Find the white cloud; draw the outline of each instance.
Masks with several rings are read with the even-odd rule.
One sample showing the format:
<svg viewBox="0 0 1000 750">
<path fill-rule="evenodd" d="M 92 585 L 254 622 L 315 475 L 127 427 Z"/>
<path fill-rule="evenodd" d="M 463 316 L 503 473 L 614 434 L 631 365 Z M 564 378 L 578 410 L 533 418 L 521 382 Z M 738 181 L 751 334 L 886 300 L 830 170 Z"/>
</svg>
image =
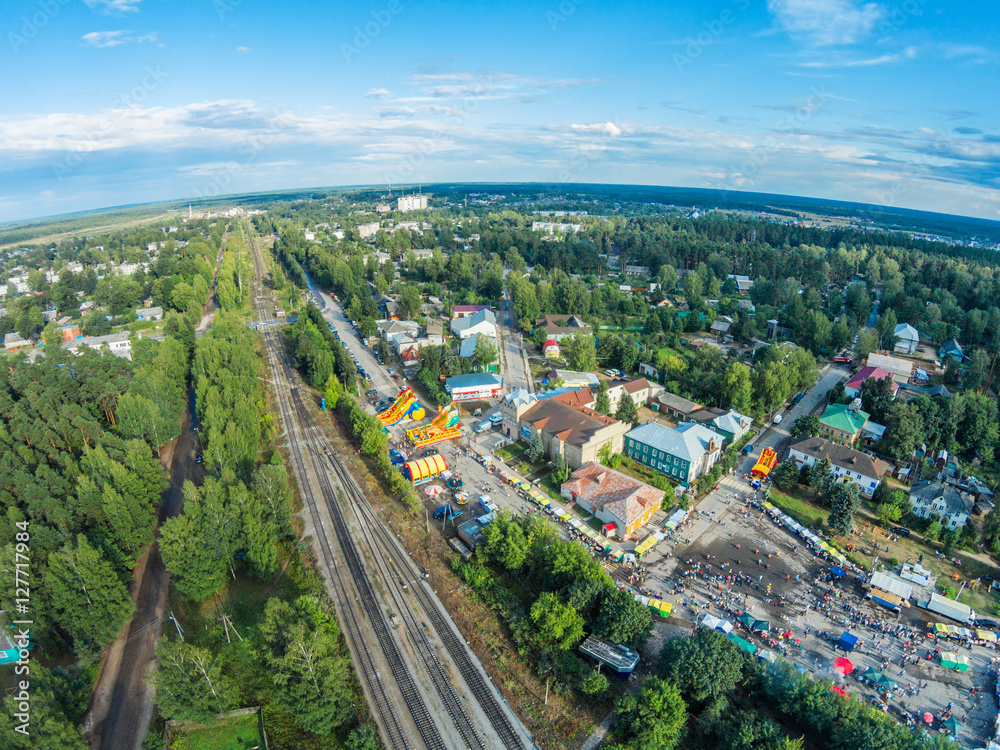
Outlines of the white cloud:
<svg viewBox="0 0 1000 750">
<path fill-rule="evenodd" d="M 80 38 L 86 43 L 94 47 L 103 48 L 117 46 L 132 43 L 141 43 L 145 42 L 158 43 L 158 33 L 154 32 L 143 35 L 133 35 L 131 31 L 121 30 L 115 30 L 113 31 L 105 31 L 91 32 L 84 35 Z"/>
<path fill-rule="evenodd" d="M 92 9 L 99 7 L 103 9 L 105 13 L 113 13 L 134 12 L 138 11 L 138 6 L 141 0 L 84 0 L 87 6 Z"/>
<path fill-rule="evenodd" d="M 866 58 L 836 59 L 821 61 L 809 61 L 798 63 L 802 67 L 817 69 L 840 68 L 870 67 L 894 63 L 901 59 L 899 55 L 895 54 L 885 54 L 880 56 L 872 58 Z"/>
<path fill-rule="evenodd" d="M 238 53 L 248 53 L 252 51 L 252 48 L 245 46 L 238 46 L 235 51 Z"/>
<path fill-rule="evenodd" d="M 619 126 L 612 122 L 603 122 L 605 123 L 583 124 L 573 124 L 570 126 L 574 131 L 581 132 L 594 132 L 601 133 L 613 137 L 617 137 L 623 134 L 623 130 Z"/>
<path fill-rule="evenodd" d="M 860 4 L 855 0 L 768 0 L 768 7 L 780 28 L 795 36 L 804 38 L 815 46 L 823 46 L 852 44 L 867 36 L 885 15 L 883 8 L 874 2 Z"/>
<path fill-rule="evenodd" d="M 365 97 L 369 97 L 383 99 L 392 96 L 393 92 L 385 88 L 372 88 L 364 94 Z"/>
</svg>

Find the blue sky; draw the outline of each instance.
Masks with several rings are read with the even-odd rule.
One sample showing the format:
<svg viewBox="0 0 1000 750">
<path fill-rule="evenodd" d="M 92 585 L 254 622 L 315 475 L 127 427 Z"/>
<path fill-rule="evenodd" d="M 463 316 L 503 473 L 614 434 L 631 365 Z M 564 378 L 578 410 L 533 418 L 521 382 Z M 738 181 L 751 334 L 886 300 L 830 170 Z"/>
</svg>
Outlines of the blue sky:
<svg viewBox="0 0 1000 750">
<path fill-rule="evenodd" d="M 138 202 L 297 187 L 449 181 L 614 182 L 789 193 L 1000 219 L 1000 26 L 994 4 L 937 0 L 706 0 L 702 2 L 629 3 L 582 0 L 475 4 L 402 0 L 368 3 L 232 0 L 5 0 L 0 28 L 0 221 Z"/>
</svg>

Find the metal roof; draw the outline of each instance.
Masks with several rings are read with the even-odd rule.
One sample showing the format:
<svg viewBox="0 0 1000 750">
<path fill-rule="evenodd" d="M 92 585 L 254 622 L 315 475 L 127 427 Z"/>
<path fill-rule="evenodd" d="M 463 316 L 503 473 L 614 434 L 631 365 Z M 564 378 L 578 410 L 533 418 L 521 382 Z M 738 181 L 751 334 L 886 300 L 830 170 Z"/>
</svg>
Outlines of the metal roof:
<svg viewBox="0 0 1000 750">
<path fill-rule="evenodd" d="M 909 600 L 912 595 L 913 587 L 908 583 L 894 576 L 879 572 L 874 572 L 869 580 L 872 587 L 894 595 L 903 601 Z"/>
</svg>

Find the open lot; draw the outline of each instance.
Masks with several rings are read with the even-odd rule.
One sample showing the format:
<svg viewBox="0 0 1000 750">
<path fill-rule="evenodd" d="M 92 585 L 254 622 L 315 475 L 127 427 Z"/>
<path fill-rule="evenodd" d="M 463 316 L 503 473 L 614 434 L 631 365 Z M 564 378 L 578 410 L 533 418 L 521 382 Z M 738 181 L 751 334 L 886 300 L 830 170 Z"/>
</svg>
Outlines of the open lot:
<svg viewBox="0 0 1000 750">
<path fill-rule="evenodd" d="M 668 551 L 668 542 L 661 543 L 644 561 L 647 590 L 676 603 L 671 620 L 673 624 L 691 623 L 707 611 L 735 623 L 735 616 L 744 611 L 771 624 L 771 631 L 760 638 L 737 628 L 737 632 L 761 648 L 778 652 L 818 678 L 832 678 L 856 699 L 874 702 L 902 721 L 929 712 L 937 716 L 952 703 L 954 715 L 963 726 L 958 740 L 968 747 L 980 746 L 989 733 L 997 713 L 992 693 L 996 684 L 995 649 L 982 646 L 964 647 L 953 641 L 938 643 L 926 637 L 928 624 L 940 618 L 911 606 L 896 613 L 863 599 L 864 591 L 855 573 L 838 580 L 829 577 L 831 562 L 813 554 L 798 537 L 739 500 L 752 492 L 742 478 L 730 476 L 700 505 L 706 513 L 694 512 L 693 520 L 680 530 L 679 539 Z M 832 671 L 833 658 L 846 655 L 834 648 L 836 640 L 847 628 L 861 640 L 853 653 L 847 654 L 855 666 L 855 674 L 844 679 Z M 944 669 L 931 657 L 939 646 L 946 650 L 957 648 L 970 659 L 971 669 L 963 673 Z M 871 666 L 899 684 L 891 698 L 858 681 L 856 676 Z M 777 629 L 792 633 L 789 640 L 775 638 Z M 817 635 L 826 633 L 832 640 Z"/>
</svg>

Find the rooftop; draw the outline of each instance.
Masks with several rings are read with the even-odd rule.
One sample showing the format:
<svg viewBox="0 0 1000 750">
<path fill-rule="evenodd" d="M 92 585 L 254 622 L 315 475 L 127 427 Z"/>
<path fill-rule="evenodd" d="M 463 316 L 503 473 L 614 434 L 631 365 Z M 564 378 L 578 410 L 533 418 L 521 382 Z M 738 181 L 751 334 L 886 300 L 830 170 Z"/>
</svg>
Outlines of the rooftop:
<svg viewBox="0 0 1000 750">
<path fill-rule="evenodd" d="M 859 410 L 854 410 L 851 405 L 841 404 L 830 404 L 826 409 L 821 417 L 821 424 L 852 435 L 860 431 L 869 417 L 869 413 Z"/>
<path fill-rule="evenodd" d="M 582 500 L 588 504 L 592 512 L 604 510 L 623 520 L 628 525 L 641 517 L 651 505 L 659 506 L 664 496 L 664 491 L 594 462 L 588 462 L 573 472 L 570 479 L 561 487 L 573 494 L 577 500 Z"/>
<path fill-rule="evenodd" d="M 451 377 L 446 379 L 446 384 L 449 390 L 460 388 L 482 387 L 489 386 L 502 387 L 502 377 L 493 373 L 471 373 Z"/>
<path fill-rule="evenodd" d="M 689 461 L 696 461 L 707 452 L 710 445 L 721 446 L 721 436 L 699 424 L 685 423 L 675 429 L 655 422 L 649 422 L 628 432 L 626 437 L 643 443 L 676 457 Z"/>
<path fill-rule="evenodd" d="M 829 458 L 831 463 L 842 468 L 871 478 L 880 479 L 888 469 L 888 464 L 869 455 L 855 449 L 814 436 L 804 436 L 790 444 L 789 449 L 820 459 Z"/>
<path fill-rule="evenodd" d="M 971 495 L 950 484 L 938 481 L 924 480 L 916 483 L 910 490 L 911 499 L 916 498 L 927 504 L 941 497 L 945 502 L 949 513 L 964 513 L 971 516 L 975 502 Z"/>
<path fill-rule="evenodd" d="M 845 384 L 845 388 L 851 388 L 860 390 L 862 384 L 868 379 L 881 380 L 887 378 L 892 378 L 892 373 L 880 367 L 864 366 Z M 892 388 L 894 395 L 898 390 L 898 384 L 893 381 Z"/>
<path fill-rule="evenodd" d="M 660 404 L 677 411 L 685 414 L 689 414 L 701 408 L 700 405 L 679 395 L 668 392 L 663 392 L 656 399 Z"/>
<path fill-rule="evenodd" d="M 538 402 L 526 411 L 522 417 L 523 421 L 548 434 L 557 436 L 561 441 L 580 447 L 588 443 L 598 431 L 617 422 L 612 418 L 588 408 L 569 406 L 556 399 L 546 399 Z"/>
</svg>

